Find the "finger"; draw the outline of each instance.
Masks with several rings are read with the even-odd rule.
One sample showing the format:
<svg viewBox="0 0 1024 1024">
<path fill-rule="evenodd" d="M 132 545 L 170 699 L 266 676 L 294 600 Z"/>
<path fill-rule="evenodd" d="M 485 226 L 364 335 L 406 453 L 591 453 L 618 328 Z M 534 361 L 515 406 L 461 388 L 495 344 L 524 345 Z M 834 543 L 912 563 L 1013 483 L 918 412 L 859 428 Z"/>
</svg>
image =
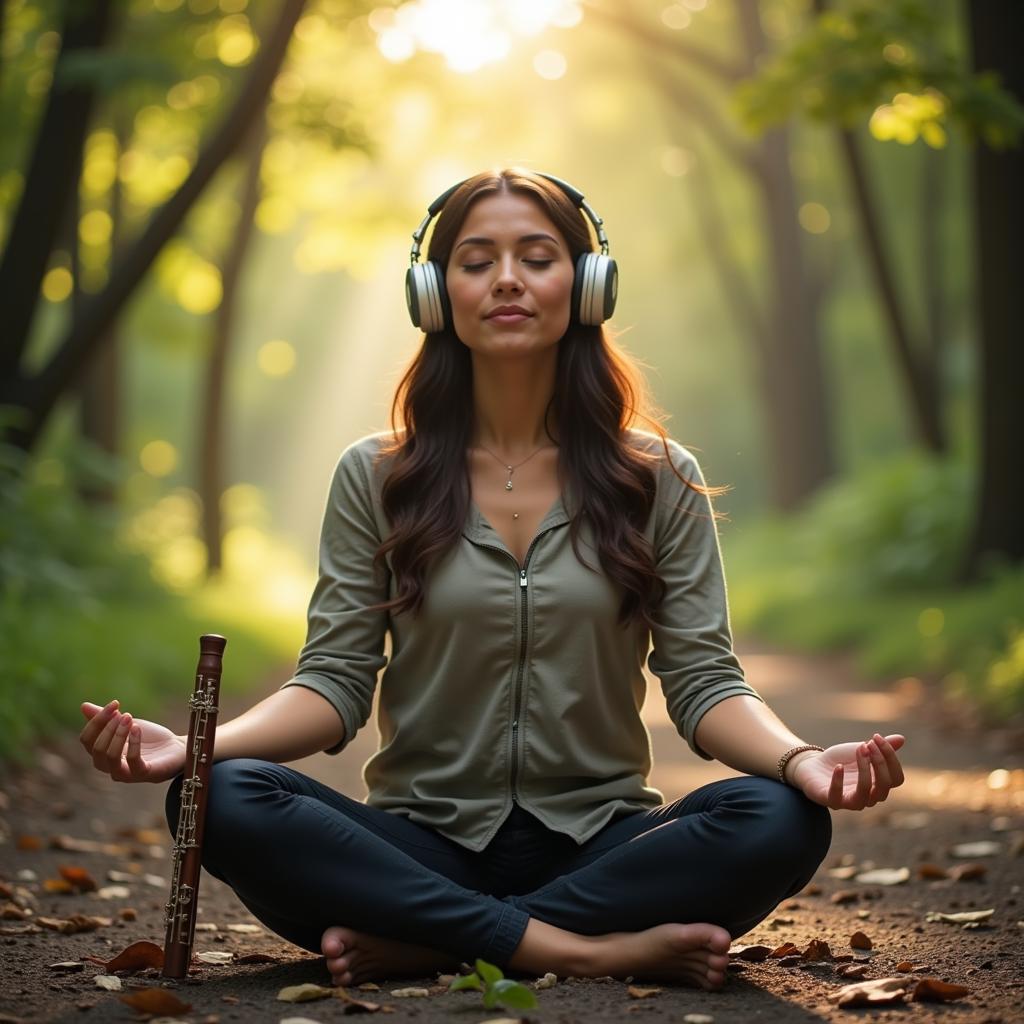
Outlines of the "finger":
<svg viewBox="0 0 1024 1024">
<path fill-rule="evenodd" d="M 111 740 L 115 733 L 120 716 L 119 712 L 113 710 L 105 720 L 102 728 L 96 736 L 92 746 L 93 761 L 95 766 L 102 771 L 109 771 L 109 762 L 107 756 L 107 751 Z"/>
<path fill-rule="evenodd" d="M 133 779 L 144 778 L 148 772 L 148 766 L 141 754 L 141 727 L 133 723 L 129 731 L 126 757 L 129 773 Z"/>
<path fill-rule="evenodd" d="M 120 769 L 122 765 L 122 757 L 125 744 L 127 740 L 128 732 L 131 720 L 129 715 L 119 715 L 115 729 L 107 747 L 107 758 L 112 770 Z"/>
<path fill-rule="evenodd" d="M 857 759 L 858 777 L 856 786 L 851 796 L 851 809 L 863 809 L 867 804 L 871 786 L 871 774 L 870 761 L 864 745 L 857 748 Z"/>
<path fill-rule="evenodd" d="M 868 744 L 870 762 L 875 775 L 875 783 L 872 793 L 872 799 L 876 802 L 884 800 L 891 787 L 891 777 L 887 763 L 876 741 L 880 738 L 877 734 Z"/>
<path fill-rule="evenodd" d="M 897 754 L 891 744 L 888 737 L 881 737 L 877 733 L 875 739 L 888 767 L 892 788 L 902 785 L 905 779 L 903 770 Z"/>
<path fill-rule="evenodd" d="M 89 720 L 80 733 L 80 740 L 87 750 L 92 753 L 96 739 L 109 720 L 117 705 L 117 701 L 115 700 L 92 713 L 86 712 L 86 707 L 97 708 L 94 704 L 82 705 L 83 714 L 86 714 Z"/>
<path fill-rule="evenodd" d="M 834 769 L 828 794 L 827 804 L 830 808 L 837 809 L 841 809 L 842 805 L 843 788 L 845 772 L 843 764 L 837 764 Z"/>
</svg>

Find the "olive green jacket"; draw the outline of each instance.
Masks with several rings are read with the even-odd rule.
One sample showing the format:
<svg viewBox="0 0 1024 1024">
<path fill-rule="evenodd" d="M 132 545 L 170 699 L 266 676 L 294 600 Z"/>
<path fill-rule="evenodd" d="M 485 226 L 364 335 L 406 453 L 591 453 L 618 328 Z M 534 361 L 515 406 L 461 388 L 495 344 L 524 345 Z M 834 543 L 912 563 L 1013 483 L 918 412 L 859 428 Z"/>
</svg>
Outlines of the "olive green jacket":
<svg viewBox="0 0 1024 1024">
<path fill-rule="evenodd" d="M 368 719 L 379 671 L 384 667 L 378 709 L 379 748 L 363 767 L 370 805 L 407 816 L 476 852 L 486 847 L 512 807 L 513 799 L 547 825 L 582 844 L 616 816 L 662 804 L 664 796 L 646 783 L 651 764 L 650 736 L 640 714 L 646 694 L 643 661 L 660 680 L 671 719 L 696 754 L 711 761 L 693 739 L 700 717 L 722 699 L 742 693 L 757 697 L 733 652 L 718 539 L 708 499 L 683 484 L 669 468 L 658 436 L 630 430 L 630 443 L 657 451 L 657 496 L 644 533 L 667 589 L 653 628 L 615 624 L 621 594 L 600 568 L 587 521 L 580 530 L 581 552 L 597 573 L 580 564 L 570 542 L 571 495 L 567 487 L 542 522 L 521 567 L 473 502 L 459 543 L 428 572 L 424 605 L 419 616 L 365 610 L 395 595 L 391 573 L 372 568 L 373 553 L 390 532 L 379 499 L 385 466 L 373 466 L 384 433 L 364 437 L 343 451 L 332 479 L 322 528 L 318 579 L 308 609 L 308 634 L 290 684 L 317 691 L 336 709 L 344 725 L 344 739 L 326 752 L 338 754 Z M 704 483 L 699 466 L 688 450 L 670 440 L 672 459 L 682 476 Z M 384 656 L 385 634 L 391 631 L 391 661 Z"/>
</svg>

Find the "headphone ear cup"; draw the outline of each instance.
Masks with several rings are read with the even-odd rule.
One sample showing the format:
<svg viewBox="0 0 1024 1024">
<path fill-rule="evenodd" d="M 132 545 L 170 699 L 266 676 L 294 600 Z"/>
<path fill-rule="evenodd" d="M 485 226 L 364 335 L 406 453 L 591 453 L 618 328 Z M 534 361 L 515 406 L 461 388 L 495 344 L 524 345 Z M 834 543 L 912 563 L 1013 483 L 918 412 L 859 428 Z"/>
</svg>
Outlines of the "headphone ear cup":
<svg viewBox="0 0 1024 1024">
<path fill-rule="evenodd" d="M 406 295 L 407 305 L 413 325 L 420 328 L 426 333 L 435 333 L 443 330 L 450 319 L 450 310 L 444 282 L 443 270 L 437 260 L 431 260 L 424 263 L 416 263 L 408 268 L 406 276 Z"/>
<path fill-rule="evenodd" d="M 613 314 L 617 297 L 618 277 L 616 261 L 612 258 L 603 254 L 588 252 L 580 255 L 577 261 L 574 282 L 572 304 L 573 314 L 579 323 L 586 325 L 600 325 Z"/>
</svg>

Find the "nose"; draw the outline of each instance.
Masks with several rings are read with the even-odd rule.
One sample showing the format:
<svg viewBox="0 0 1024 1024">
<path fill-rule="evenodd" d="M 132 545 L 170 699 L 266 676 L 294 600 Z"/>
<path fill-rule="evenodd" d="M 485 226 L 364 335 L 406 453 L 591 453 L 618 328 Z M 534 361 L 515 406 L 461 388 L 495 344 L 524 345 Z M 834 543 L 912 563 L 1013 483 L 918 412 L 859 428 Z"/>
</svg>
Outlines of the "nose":
<svg viewBox="0 0 1024 1024">
<path fill-rule="evenodd" d="M 498 258 L 497 271 L 493 282 L 492 289 L 495 294 L 502 294 L 506 292 L 521 293 L 523 289 L 523 285 L 518 273 L 518 268 L 513 254 L 508 253 Z"/>
</svg>

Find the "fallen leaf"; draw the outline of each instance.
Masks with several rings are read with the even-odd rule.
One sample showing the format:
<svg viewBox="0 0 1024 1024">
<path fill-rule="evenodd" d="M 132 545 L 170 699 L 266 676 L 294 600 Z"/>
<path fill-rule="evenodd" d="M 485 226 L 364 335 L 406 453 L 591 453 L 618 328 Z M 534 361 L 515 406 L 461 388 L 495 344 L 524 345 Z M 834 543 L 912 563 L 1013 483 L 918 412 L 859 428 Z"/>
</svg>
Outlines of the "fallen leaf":
<svg viewBox="0 0 1024 1024">
<path fill-rule="evenodd" d="M 178 1016 L 188 1012 L 191 1008 L 191 1004 L 185 1003 L 167 989 L 151 987 L 139 990 L 130 994 L 117 997 L 123 1002 L 144 1013 Z"/>
<path fill-rule="evenodd" d="M 969 880 L 984 877 L 987 873 L 988 869 L 986 865 L 975 862 L 954 866 L 948 872 L 949 877 L 957 881 Z"/>
<path fill-rule="evenodd" d="M 36 923 L 44 927 L 66 934 L 72 934 L 95 930 L 101 927 L 109 927 L 112 923 L 112 918 L 98 917 L 75 914 L 63 919 L 58 918 L 40 917 L 35 918 Z"/>
<path fill-rule="evenodd" d="M 53 879 L 45 879 L 42 884 L 44 891 L 51 893 L 70 893 L 74 892 L 74 888 L 68 880 L 63 878 L 57 878 Z"/>
<path fill-rule="evenodd" d="M 714 1017 L 708 1014 L 698 1013 L 688 1013 L 683 1018 L 684 1024 L 714 1024 Z"/>
<path fill-rule="evenodd" d="M 122 828 L 115 831 L 115 835 L 119 838 L 132 839 L 138 842 L 146 845 L 159 844 L 167 840 L 169 837 L 167 833 L 153 829 L 141 828 Z"/>
<path fill-rule="evenodd" d="M 804 960 L 813 961 L 823 961 L 832 959 L 832 954 L 830 948 L 826 942 L 815 939 L 810 942 L 802 955 Z"/>
<path fill-rule="evenodd" d="M 99 974 L 94 976 L 94 984 L 98 987 L 107 991 L 114 991 L 118 992 L 123 990 L 121 979 L 113 975 L 107 975 Z"/>
<path fill-rule="evenodd" d="M 945 1002 L 956 1000 L 970 994 L 971 990 L 965 986 L 949 983 L 933 978 L 925 978 L 918 981 L 910 996 L 910 1001 Z"/>
<path fill-rule="evenodd" d="M 910 870 L 906 867 L 898 868 L 879 868 L 860 873 L 855 876 L 855 881 L 866 884 L 895 885 L 905 882 L 910 878 Z"/>
<path fill-rule="evenodd" d="M 119 883 L 133 882 L 137 880 L 137 875 L 127 872 L 112 869 L 107 871 L 107 879 L 112 882 Z"/>
<path fill-rule="evenodd" d="M 121 971 L 132 973 L 148 968 L 162 969 L 164 960 L 163 948 L 153 943 L 144 940 L 132 943 L 111 959 L 107 961 L 91 956 L 83 957 L 88 961 L 100 964 L 110 973 Z"/>
<path fill-rule="evenodd" d="M 121 885 L 110 885 L 98 889 L 96 893 L 97 898 L 106 900 L 130 898 L 131 893 L 127 886 Z"/>
<path fill-rule="evenodd" d="M 732 946 L 728 952 L 729 956 L 738 958 L 745 961 L 754 962 L 761 962 L 768 958 L 772 953 L 771 947 L 759 944 Z"/>
<path fill-rule="evenodd" d="M 429 992 L 426 988 L 414 987 L 395 989 L 390 992 L 391 996 L 398 998 L 420 998 L 429 996 Z"/>
<path fill-rule="evenodd" d="M 380 991 L 381 987 L 377 984 L 372 982 L 366 982 L 361 984 L 357 988 L 361 991 Z M 439 977 L 439 983 L 449 985 L 456 976 L 454 975 L 443 975 Z M 447 980 L 442 981 L 442 977 Z"/>
<path fill-rule="evenodd" d="M 16 842 L 16 849 L 20 851 L 37 851 L 41 849 L 43 845 L 42 841 L 39 837 L 32 835 L 18 835 Z"/>
<path fill-rule="evenodd" d="M 630 985 L 627 989 L 627 993 L 631 998 L 638 999 L 644 999 L 654 997 L 662 992 L 662 988 L 658 987 L 646 988 Z"/>
<path fill-rule="evenodd" d="M 203 963 L 220 965 L 229 964 L 234 961 L 234 953 L 230 951 L 206 951 L 196 954 L 196 959 Z"/>
<path fill-rule="evenodd" d="M 827 874 L 832 877 L 842 880 L 847 880 L 857 875 L 858 869 L 856 865 L 847 866 L 828 869 Z"/>
<path fill-rule="evenodd" d="M 236 924 L 227 924 L 226 930 L 237 933 L 248 934 L 263 934 L 263 929 L 259 926 L 254 924 L 242 923 Z"/>
<path fill-rule="evenodd" d="M 288 986 L 279 991 L 276 998 L 280 1001 L 295 1002 L 311 1001 L 330 997 L 335 994 L 334 989 L 312 983 L 305 983 L 300 985 Z"/>
<path fill-rule="evenodd" d="M 149 873 L 147 873 L 142 876 L 144 882 L 148 885 L 157 888 L 162 889 L 167 886 L 167 881 L 161 876 Z"/>
<path fill-rule="evenodd" d="M 994 914 L 994 908 L 985 910 L 962 912 L 947 914 L 933 911 L 926 913 L 925 920 L 929 922 L 941 921 L 953 923 L 976 923 L 986 920 Z"/>
<path fill-rule="evenodd" d="M 343 1013 L 360 1011 L 367 1012 L 377 1012 L 381 1010 L 383 1004 L 380 1004 L 368 1001 L 359 1000 L 349 994 L 344 987 L 340 987 L 335 990 L 335 997 L 345 1002 L 347 1006 Z M 359 988 L 364 989 L 366 985 L 360 985 Z M 374 986 L 375 990 L 379 990 L 379 986 Z"/>
<path fill-rule="evenodd" d="M 796 945 L 790 942 L 787 942 L 776 948 L 769 954 L 771 958 L 779 958 L 794 954 L 799 954 L 800 950 Z"/>
<path fill-rule="evenodd" d="M 83 891 L 93 891 L 97 889 L 97 884 L 89 872 L 85 869 L 79 866 L 71 865 L 57 866 L 61 876 L 69 882 L 76 890 Z"/>
<path fill-rule="evenodd" d="M 215 931 L 219 930 L 219 926 L 217 924 L 209 922 L 200 922 L 195 925 L 195 931 L 198 932 Z"/>
<path fill-rule="evenodd" d="M 950 851 L 950 855 L 961 858 L 967 858 L 991 856 L 999 854 L 1003 846 L 997 842 L 988 840 L 967 843 L 954 845 Z"/>
<path fill-rule="evenodd" d="M 846 963 L 837 968 L 837 974 L 844 978 L 851 978 L 862 979 L 866 974 L 868 969 L 867 965 Z"/>
<path fill-rule="evenodd" d="M 837 904 L 843 904 L 852 902 L 856 902 L 860 898 L 860 894 L 854 890 L 839 890 L 831 895 L 830 902 Z"/>
<path fill-rule="evenodd" d="M 64 835 L 58 835 L 50 839 L 49 848 L 64 850 L 68 852 L 91 853 L 101 853 L 116 857 L 124 857 L 128 855 L 129 851 L 128 847 L 122 844 L 103 842 L 87 839 L 80 839 Z"/>
<path fill-rule="evenodd" d="M 919 878 L 926 879 L 944 879 L 949 877 L 947 870 L 940 866 L 929 863 L 919 864 L 916 870 Z"/>
<path fill-rule="evenodd" d="M 828 995 L 828 999 L 840 1007 L 874 1005 L 883 1005 L 903 1002 L 905 993 L 912 981 L 906 978 L 884 978 L 870 981 L 863 981 L 842 987 L 839 991 Z"/>
<path fill-rule="evenodd" d="M 31 934 L 43 931 L 36 923 L 26 923 L 25 924 L 6 926 L 0 926 L 0 935 L 14 935 Z"/>
<path fill-rule="evenodd" d="M 48 965 L 48 969 L 58 971 L 62 973 L 71 973 L 80 971 L 84 969 L 84 962 L 78 961 L 67 961 L 65 962 L 60 962 Z"/>
<path fill-rule="evenodd" d="M 873 945 L 871 940 L 864 932 L 858 931 L 850 937 L 850 947 L 857 949 L 872 949 Z"/>
<path fill-rule="evenodd" d="M 558 981 L 557 975 L 548 971 L 543 977 L 537 979 L 534 984 L 534 988 L 540 990 L 547 989 L 555 986 Z"/>
<path fill-rule="evenodd" d="M 6 902 L 0 910 L 0 918 L 8 920 L 24 920 L 31 916 L 31 912 L 25 909 L 20 907 L 14 902 Z"/>
<path fill-rule="evenodd" d="M 135 921 L 137 918 L 137 911 L 133 908 L 130 907 L 126 908 L 121 908 L 118 912 L 118 916 L 121 920 L 128 921 Z"/>
</svg>

